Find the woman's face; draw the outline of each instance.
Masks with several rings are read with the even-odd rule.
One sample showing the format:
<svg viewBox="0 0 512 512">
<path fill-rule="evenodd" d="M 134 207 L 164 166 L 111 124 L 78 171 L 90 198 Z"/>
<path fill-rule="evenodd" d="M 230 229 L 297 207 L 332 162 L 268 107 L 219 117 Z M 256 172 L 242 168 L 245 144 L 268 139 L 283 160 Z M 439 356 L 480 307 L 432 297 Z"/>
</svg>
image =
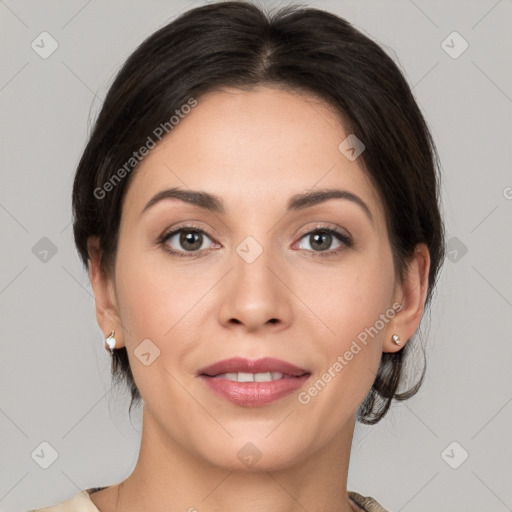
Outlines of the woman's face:
<svg viewBox="0 0 512 512">
<path fill-rule="evenodd" d="M 397 304 L 402 300 L 402 289 L 395 276 L 382 205 L 356 159 L 338 148 L 348 135 L 335 117 L 318 99 L 261 86 L 249 92 L 232 89 L 207 94 L 140 163 L 124 199 L 115 269 L 114 300 L 123 330 L 116 332 L 120 345 L 126 345 L 133 374 L 145 404 L 145 412 L 171 444 L 177 444 L 202 459 L 229 469 L 247 467 L 259 457 L 258 468 L 279 468 L 294 463 L 339 441 L 374 380 L 383 351 L 396 351 L 389 339 L 396 330 Z M 275 358 L 304 370 L 307 374 L 290 382 L 234 383 L 233 379 L 252 379 L 231 367 L 220 373 L 235 373 L 227 378 L 200 375 L 202 369 L 216 362 L 237 357 L 252 360 Z M 215 195 L 224 208 L 215 210 L 168 196 L 147 206 L 156 195 L 170 189 Z M 302 194 L 314 194 L 320 190 L 343 190 L 344 197 L 312 202 L 296 200 Z M 211 389 L 223 379 L 220 393 Z"/>
</svg>

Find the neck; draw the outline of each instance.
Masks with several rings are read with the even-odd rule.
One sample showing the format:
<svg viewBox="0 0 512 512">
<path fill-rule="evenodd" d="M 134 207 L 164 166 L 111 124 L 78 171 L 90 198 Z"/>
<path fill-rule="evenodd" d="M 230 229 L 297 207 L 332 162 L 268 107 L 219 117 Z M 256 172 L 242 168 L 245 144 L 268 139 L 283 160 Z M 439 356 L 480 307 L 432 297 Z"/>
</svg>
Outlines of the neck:
<svg viewBox="0 0 512 512">
<path fill-rule="evenodd" d="M 351 446 L 356 416 L 351 416 L 340 432 L 327 444 L 323 446 L 311 456 L 305 457 L 282 469 L 271 471 L 233 471 L 216 466 L 192 454 L 184 447 L 166 434 L 145 406 L 143 414 L 143 429 L 138 461 L 131 475 L 116 487 L 115 505 L 111 510 L 127 512 L 146 510 L 157 512 L 167 512 L 172 509 L 193 512 L 219 511 L 226 512 L 252 511 L 283 512 L 303 512 L 307 510 L 321 510 L 325 512 L 351 512 L 359 509 L 348 499 L 346 486 Z M 99 508 L 103 512 L 110 512 L 110 507 Z"/>
</svg>

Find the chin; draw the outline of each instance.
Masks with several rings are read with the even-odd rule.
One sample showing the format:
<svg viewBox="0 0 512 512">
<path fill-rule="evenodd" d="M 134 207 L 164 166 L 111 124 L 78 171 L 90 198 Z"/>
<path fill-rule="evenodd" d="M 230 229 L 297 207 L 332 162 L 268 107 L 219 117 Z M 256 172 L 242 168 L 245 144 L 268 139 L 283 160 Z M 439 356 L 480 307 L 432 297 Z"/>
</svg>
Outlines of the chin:
<svg viewBox="0 0 512 512">
<path fill-rule="evenodd" d="M 275 471 L 285 469 L 300 462 L 304 456 L 304 442 L 291 443 L 287 445 L 270 440 L 260 433 L 253 437 L 246 435 L 241 438 L 235 438 L 230 442 L 215 445 L 210 448 L 204 456 L 211 464 L 230 471 L 243 472 L 252 472 Z"/>
</svg>

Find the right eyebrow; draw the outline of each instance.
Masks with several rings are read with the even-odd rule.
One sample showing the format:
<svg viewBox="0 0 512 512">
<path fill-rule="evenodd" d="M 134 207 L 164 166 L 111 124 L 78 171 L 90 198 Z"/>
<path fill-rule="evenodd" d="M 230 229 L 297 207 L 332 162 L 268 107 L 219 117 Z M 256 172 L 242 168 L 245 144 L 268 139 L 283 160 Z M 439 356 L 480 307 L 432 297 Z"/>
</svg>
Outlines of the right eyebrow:
<svg viewBox="0 0 512 512">
<path fill-rule="evenodd" d="M 201 191 L 184 190 L 177 188 L 171 188 L 159 192 L 151 198 L 144 208 L 141 213 L 144 212 L 160 201 L 167 199 L 178 199 L 184 202 L 190 203 L 204 209 L 217 213 L 225 214 L 225 210 L 223 200 L 219 197 L 209 193 Z"/>
</svg>

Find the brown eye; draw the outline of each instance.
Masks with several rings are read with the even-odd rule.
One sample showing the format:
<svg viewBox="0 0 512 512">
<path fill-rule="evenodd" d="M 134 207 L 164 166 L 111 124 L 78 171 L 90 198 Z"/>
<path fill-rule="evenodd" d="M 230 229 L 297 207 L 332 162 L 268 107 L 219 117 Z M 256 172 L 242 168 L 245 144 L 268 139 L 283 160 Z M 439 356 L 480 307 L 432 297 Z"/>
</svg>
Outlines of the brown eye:
<svg viewBox="0 0 512 512">
<path fill-rule="evenodd" d="M 175 254 L 187 252 L 192 253 L 201 251 L 208 248 L 207 240 L 211 240 L 208 234 L 201 230 L 194 228 L 183 227 L 167 234 L 162 238 L 161 243 L 169 247 L 168 251 Z"/>
<path fill-rule="evenodd" d="M 323 232 L 318 232 L 309 235 L 309 242 L 311 247 L 316 250 L 324 251 L 329 249 L 331 245 L 333 240 L 333 236 L 329 233 Z"/>
<path fill-rule="evenodd" d="M 328 254 L 332 254 L 338 252 L 337 250 L 344 246 L 351 247 L 352 243 L 351 239 L 346 235 L 331 228 L 320 228 L 305 234 L 301 239 L 307 242 L 306 247 L 299 247 L 299 248 L 318 253 L 326 252 Z M 333 243 L 336 245 L 333 247 Z"/>
<path fill-rule="evenodd" d="M 203 241 L 203 235 L 196 231 L 182 231 L 179 235 L 179 243 L 181 247 L 188 251 L 194 251 L 200 249 L 202 245 Z"/>
</svg>

